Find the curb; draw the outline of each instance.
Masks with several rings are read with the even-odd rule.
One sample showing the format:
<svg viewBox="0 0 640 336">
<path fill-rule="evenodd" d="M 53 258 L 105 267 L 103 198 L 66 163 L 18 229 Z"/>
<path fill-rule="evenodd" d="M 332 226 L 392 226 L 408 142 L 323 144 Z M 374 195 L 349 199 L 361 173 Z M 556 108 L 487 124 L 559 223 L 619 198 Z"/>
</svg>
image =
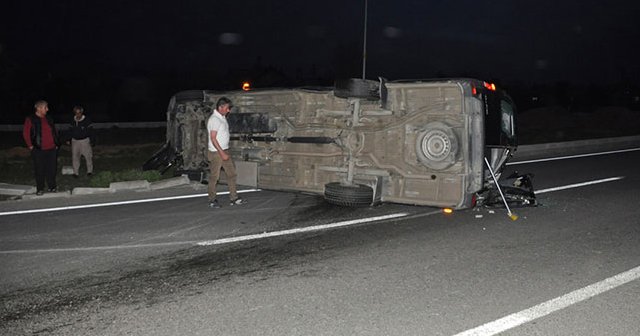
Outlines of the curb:
<svg viewBox="0 0 640 336">
<path fill-rule="evenodd" d="M 35 186 L 21 185 L 15 185 L 4 183 L 0 183 L 0 195 L 15 196 L 20 196 L 26 194 L 33 194 L 37 191 Z"/>
<path fill-rule="evenodd" d="M 146 180 L 134 180 L 136 181 L 114 182 L 110 183 L 109 190 L 112 192 L 116 192 L 124 190 L 150 190 L 150 183 Z"/>
<path fill-rule="evenodd" d="M 71 192 L 69 191 L 62 191 L 60 192 L 45 192 L 44 194 L 39 196 L 34 194 L 28 194 L 22 195 L 21 199 L 26 200 L 41 199 L 62 198 L 66 198 L 71 196 Z"/>
<path fill-rule="evenodd" d="M 102 194 L 109 193 L 111 192 L 110 188 L 100 188 L 80 187 L 75 187 L 71 192 L 72 195 L 81 195 Z"/>
<path fill-rule="evenodd" d="M 151 190 L 156 190 L 163 189 L 190 184 L 191 181 L 189 179 L 186 175 L 181 175 L 183 176 L 179 176 L 154 182 L 152 182 L 149 186 Z"/>
<path fill-rule="evenodd" d="M 119 182 L 112 182 L 109 188 L 77 187 L 70 191 L 51 193 L 46 193 L 39 196 L 35 195 L 36 188 L 32 186 L 18 185 L 13 185 L 4 183 L 0 183 L 0 194 L 10 196 L 21 196 L 22 199 L 39 199 L 56 198 L 73 196 L 115 193 L 123 191 L 146 191 L 166 189 L 186 185 L 190 185 L 191 183 L 187 176 L 180 176 L 150 183 L 146 180 L 142 180 Z"/>
</svg>

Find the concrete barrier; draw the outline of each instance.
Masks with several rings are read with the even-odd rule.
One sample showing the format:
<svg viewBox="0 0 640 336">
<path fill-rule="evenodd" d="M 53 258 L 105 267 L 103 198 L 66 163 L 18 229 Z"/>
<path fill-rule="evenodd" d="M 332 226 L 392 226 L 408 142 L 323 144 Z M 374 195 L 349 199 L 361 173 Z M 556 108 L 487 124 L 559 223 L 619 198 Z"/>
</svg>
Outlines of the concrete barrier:
<svg viewBox="0 0 640 336">
<path fill-rule="evenodd" d="M 16 185 L 4 183 L 0 183 L 0 195 L 19 196 L 27 194 L 33 194 L 37 191 L 35 186 L 20 185 Z"/>
<path fill-rule="evenodd" d="M 111 189 L 109 188 L 99 188 L 81 187 L 77 187 L 72 190 L 71 194 L 74 195 L 85 195 L 100 194 L 111 193 Z"/>
<path fill-rule="evenodd" d="M 111 192 L 116 192 L 124 190 L 150 190 L 150 183 L 146 180 L 135 180 L 137 181 L 114 182 L 110 183 L 109 188 Z"/>
<path fill-rule="evenodd" d="M 188 177 L 186 176 L 178 176 L 173 178 L 165 179 L 159 181 L 153 182 L 150 185 L 150 189 L 153 190 L 163 189 L 168 188 L 185 185 L 189 185 L 190 181 Z"/>
<path fill-rule="evenodd" d="M 552 143 L 519 146 L 514 155 L 513 162 L 536 159 L 552 156 L 566 156 L 584 154 L 605 151 L 622 150 L 634 148 L 640 148 L 640 136 L 629 136 L 627 137 L 605 138 Z"/>
<path fill-rule="evenodd" d="M 71 166 L 62 166 L 61 170 L 61 174 L 64 175 L 72 175 L 74 174 L 73 167 Z"/>
<path fill-rule="evenodd" d="M 20 198 L 24 200 L 35 199 L 42 199 L 59 198 L 63 198 L 70 197 L 71 193 L 68 191 L 62 191 L 58 192 L 45 192 L 43 195 L 27 194 L 24 195 Z"/>
</svg>

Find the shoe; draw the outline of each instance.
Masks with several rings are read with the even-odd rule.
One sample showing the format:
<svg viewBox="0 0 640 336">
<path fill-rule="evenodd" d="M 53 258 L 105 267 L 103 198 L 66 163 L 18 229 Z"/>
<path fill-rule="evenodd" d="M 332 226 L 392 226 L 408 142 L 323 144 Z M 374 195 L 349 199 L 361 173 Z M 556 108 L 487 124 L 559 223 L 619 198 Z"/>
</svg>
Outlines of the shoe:
<svg viewBox="0 0 640 336">
<path fill-rule="evenodd" d="M 78 178 L 80 176 L 77 174 L 73 174 L 74 179 L 75 178 Z"/>
<path fill-rule="evenodd" d="M 36 193 L 37 196 L 42 196 L 44 193 L 44 191 L 42 190 L 38 190 Z"/>
<path fill-rule="evenodd" d="M 230 203 L 231 206 L 238 205 L 243 205 L 247 203 L 247 202 L 240 198 L 239 198 L 235 200 L 232 200 Z"/>
<path fill-rule="evenodd" d="M 57 192 L 57 188 L 50 188 L 49 187 L 48 192 L 56 193 Z"/>
<path fill-rule="evenodd" d="M 92 177 L 90 176 L 94 175 L 90 172 L 88 172 L 87 175 L 88 177 Z"/>
<path fill-rule="evenodd" d="M 209 207 L 212 208 L 216 209 L 221 207 L 218 201 L 216 200 L 218 199 L 215 199 L 209 203 Z"/>
</svg>

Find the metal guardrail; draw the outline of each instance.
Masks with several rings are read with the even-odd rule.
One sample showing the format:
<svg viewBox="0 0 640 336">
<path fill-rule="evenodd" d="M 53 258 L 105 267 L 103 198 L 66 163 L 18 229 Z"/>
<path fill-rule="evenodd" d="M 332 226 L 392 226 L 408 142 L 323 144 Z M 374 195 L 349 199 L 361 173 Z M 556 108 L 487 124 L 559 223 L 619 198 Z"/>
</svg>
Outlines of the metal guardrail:
<svg viewBox="0 0 640 336">
<path fill-rule="evenodd" d="M 515 162 L 554 156 L 578 155 L 588 153 L 619 150 L 632 149 L 636 149 L 640 148 L 640 135 L 638 136 L 631 136 L 608 138 L 592 139 L 571 141 L 518 146 L 518 147 L 511 162 Z"/>
<path fill-rule="evenodd" d="M 161 128 L 166 127 L 167 122 L 162 121 L 158 122 L 122 122 L 100 123 L 94 123 L 92 124 L 95 129 L 125 128 Z M 13 132 L 20 131 L 24 128 L 22 124 L 17 125 L 13 124 L 11 125 L 0 125 L 0 132 Z M 57 130 L 65 130 L 69 128 L 69 123 L 62 123 L 60 124 L 56 124 Z"/>
</svg>

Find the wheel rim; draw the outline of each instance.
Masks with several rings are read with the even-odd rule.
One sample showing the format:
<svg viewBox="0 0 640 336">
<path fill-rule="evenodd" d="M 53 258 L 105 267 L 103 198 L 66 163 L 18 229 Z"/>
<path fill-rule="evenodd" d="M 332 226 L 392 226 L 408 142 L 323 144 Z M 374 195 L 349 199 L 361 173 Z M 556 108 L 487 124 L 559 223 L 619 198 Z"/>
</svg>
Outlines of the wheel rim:
<svg viewBox="0 0 640 336">
<path fill-rule="evenodd" d="M 450 126 L 443 122 L 436 121 L 425 125 L 423 131 L 417 136 L 415 144 L 416 155 L 420 163 L 433 170 L 444 170 L 456 163 L 459 148 L 456 134 Z"/>
<path fill-rule="evenodd" d="M 423 154 L 427 159 L 439 162 L 444 160 L 451 152 L 452 147 L 451 140 L 446 133 L 440 130 L 433 130 L 426 133 L 422 140 L 421 149 Z"/>
</svg>

